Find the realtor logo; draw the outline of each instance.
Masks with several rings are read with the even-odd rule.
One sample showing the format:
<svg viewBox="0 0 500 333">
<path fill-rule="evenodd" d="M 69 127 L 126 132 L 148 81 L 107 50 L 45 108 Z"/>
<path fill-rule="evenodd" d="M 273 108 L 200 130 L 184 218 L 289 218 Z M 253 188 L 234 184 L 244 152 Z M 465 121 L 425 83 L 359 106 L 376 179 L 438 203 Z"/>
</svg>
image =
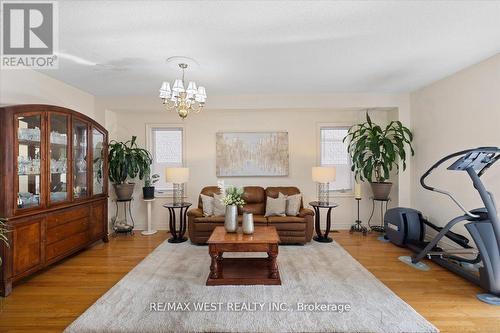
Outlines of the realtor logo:
<svg viewBox="0 0 500 333">
<path fill-rule="evenodd" d="M 2 68 L 57 68 L 57 57 L 55 54 L 57 43 L 56 35 L 57 29 L 57 3 L 54 1 L 2 1 L 2 50 L 0 63 Z"/>
</svg>

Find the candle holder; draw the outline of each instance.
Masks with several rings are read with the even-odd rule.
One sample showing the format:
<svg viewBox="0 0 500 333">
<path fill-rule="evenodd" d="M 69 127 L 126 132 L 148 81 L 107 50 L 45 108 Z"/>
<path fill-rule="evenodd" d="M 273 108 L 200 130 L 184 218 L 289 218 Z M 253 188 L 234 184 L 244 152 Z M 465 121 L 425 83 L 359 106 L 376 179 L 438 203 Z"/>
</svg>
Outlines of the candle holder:
<svg viewBox="0 0 500 333">
<path fill-rule="evenodd" d="M 365 237 L 367 233 L 367 229 L 366 227 L 362 225 L 362 221 L 360 219 L 360 204 L 361 198 L 355 198 L 355 199 L 357 202 L 357 219 L 355 222 L 355 224 L 351 225 L 350 232 L 351 233 L 358 232 L 362 232 Z"/>
</svg>

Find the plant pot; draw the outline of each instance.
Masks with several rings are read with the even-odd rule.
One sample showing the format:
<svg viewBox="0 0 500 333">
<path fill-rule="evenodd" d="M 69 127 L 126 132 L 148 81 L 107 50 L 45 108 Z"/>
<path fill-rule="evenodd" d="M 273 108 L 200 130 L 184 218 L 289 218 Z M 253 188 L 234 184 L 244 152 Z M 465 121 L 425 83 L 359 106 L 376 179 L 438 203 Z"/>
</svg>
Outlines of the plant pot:
<svg viewBox="0 0 500 333">
<path fill-rule="evenodd" d="M 154 199 L 155 195 L 154 197 L 155 187 L 153 186 L 146 186 L 142 188 L 143 192 L 143 197 L 145 200 L 149 200 Z"/>
<path fill-rule="evenodd" d="M 231 233 L 233 233 L 237 231 L 238 223 L 238 219 L 237 221 L 238 215 L 238 210 L 236 205 L 228 205 L 227 207 L 226 205 L 225 222 L 224 224 L 226 232 Z"/>
<path fill-rule="evenodd" d="M 388 200 L 392 186 L 392 182 L 372 182 L 370 183 L 372 190 L 373 194 L 373 198 L 377 200 Z"/>
<path fill-rule="evenodd" d="M 122 184 L 113 184 L 114 186 L 115 192 L 118 200 L 130 200 L 132 197 L 135 185 L 135 183 L 124 183 Z"/>
</svg>

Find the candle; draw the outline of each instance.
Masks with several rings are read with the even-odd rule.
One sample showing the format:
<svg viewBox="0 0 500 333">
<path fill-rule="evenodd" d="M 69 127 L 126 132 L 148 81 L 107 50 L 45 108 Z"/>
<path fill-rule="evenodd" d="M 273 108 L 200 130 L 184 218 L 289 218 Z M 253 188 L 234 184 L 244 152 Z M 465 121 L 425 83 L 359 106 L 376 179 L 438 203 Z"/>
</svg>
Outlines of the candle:
<svg viewBox="0 0 500 333">
<path fill-rule="evenodd" d="M 355 183 L 354 196 L 356 199 L 360 199 L 362 198 L 361 185 L 360 183 Z"/>
</svg>

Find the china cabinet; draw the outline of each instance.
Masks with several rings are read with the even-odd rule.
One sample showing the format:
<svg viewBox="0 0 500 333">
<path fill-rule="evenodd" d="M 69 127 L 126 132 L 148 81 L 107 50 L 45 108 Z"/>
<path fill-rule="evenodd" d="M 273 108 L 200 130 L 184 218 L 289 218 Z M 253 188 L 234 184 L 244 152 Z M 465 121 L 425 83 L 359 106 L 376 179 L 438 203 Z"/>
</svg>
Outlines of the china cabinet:
<svg viewBox="0 0 500 333">
<path fill-rule="evenodd" d="M 0 244 L 0 256 L 3 260 L 0 270 L 0 295 L 5 296 L 10 293 L 13 283 L 92 244 L 101 239 L 106 242 L 108 236 L 107 225 L 107 161 L 106 156 L 108 140 L 107 131 L 95 121 L 80 113 L 61 107 L 45 105 L 17 105 L 0 108 L 0 217 L 7 218 L 9 247 Z"/>
</svg>

